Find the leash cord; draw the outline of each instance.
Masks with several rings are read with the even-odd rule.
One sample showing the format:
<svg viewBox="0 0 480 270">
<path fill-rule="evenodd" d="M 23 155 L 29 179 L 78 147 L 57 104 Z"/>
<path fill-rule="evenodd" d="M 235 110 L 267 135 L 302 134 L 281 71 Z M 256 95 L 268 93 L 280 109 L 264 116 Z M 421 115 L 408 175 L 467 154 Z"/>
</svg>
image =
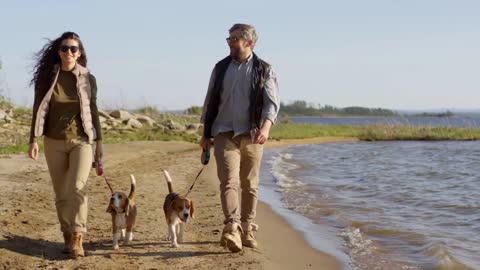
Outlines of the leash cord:
<svg viewBox="0 0 480 270">
<path fill-rule="evenodd" d="M 114 193 L 112 188 L 108 181 L 106 176 L 104 174 L 104 177 L 105 181 L 109 188 L 112 194 Z"/>
<path fill-rule="evenodd" d="M 203 171 L 205 169 L 206 165 L 204 165 L 199 172 L 196 177 L 194 181 L 189 189 L 185 195 L 186 198 L 188 195 L 192 190 L 196 183 L 199 178 L 199 177 Z"/>
</svg>

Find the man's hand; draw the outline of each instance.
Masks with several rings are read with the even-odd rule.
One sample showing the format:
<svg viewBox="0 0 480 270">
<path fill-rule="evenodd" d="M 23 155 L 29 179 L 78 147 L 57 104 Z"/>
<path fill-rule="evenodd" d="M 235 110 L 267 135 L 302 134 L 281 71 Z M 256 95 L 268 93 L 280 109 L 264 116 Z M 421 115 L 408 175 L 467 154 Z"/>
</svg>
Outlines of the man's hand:
<svg viewBox="0 0 480 270">
<path fill-rule="evenodd" d="M 260 129 L 256 132 L 254 140 L 254 143 L 259 144 L 264 144 L 268 139 L 270 129 L 272 125 L 272 122 L 270 121 L 271 120 L 265 119 Z"/>
<path fill-rule="evenodd" d="M 29 157 L 34 160 L 37 160 L 39 152 L 39 147 L 37 143 L 35 142 L 30 144 L 28 152 Z"/>
<path fill-rule="evenodd" d="M 211 145 L 211 141 L 210 139 L 205 137 L 206 136 L 202 136 L 200 141 L 199 144 L 202 148 L 202 149 L 207 150 L 209 149 Z"/>
</svg>

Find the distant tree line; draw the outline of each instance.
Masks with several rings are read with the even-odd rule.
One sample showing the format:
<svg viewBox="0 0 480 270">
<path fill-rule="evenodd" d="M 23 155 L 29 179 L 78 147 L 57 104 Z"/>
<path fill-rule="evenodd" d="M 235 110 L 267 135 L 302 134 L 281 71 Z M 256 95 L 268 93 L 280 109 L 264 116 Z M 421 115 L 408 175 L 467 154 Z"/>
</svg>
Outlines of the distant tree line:
<svg viewBox="0 0 480 270">
<path fill-rule="evenodd" d="M 280 112 L 282 115 L 293 116 L 395 116 L 399 114 L 394 111 L 388 109 L 380 108 L 369 108 L 356 106 L 341 108 L 336 107 L 329 105 L 323 105 L 311 103 L 307 103 L 306 101 L 297 100 L 287 104 L 281 102 Z"/>
<path fill-rule="evenodd" d="M 434 113 L 430 113 L 424 112 L 420 114 L 416 114 L 412 116 L 425 117 L 451 117 L 455 115 L 454 113 L 448 110 L 444 112 Z"/>
</svg>

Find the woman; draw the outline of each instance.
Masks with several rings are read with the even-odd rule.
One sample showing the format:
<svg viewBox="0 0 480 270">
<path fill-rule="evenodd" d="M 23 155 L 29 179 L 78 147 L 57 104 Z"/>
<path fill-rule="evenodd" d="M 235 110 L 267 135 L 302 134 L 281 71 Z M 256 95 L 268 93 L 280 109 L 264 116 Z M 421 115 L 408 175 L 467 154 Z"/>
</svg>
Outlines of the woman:
<svg viewBox="0 0 480 270">
<path fill-rule="evenodd" d="M 72 32 L 65 32 L 58 38 L 46 44 L 36 56 L 36 63 L 31 83 L 34 84 L 35 94 L 31 127 L 29 157 L 37 161 L 39 149 L 36 139 L 44 135 L 44 143 L 45 155 L 55 194 L 55 200 L 58 217 L 65 242 L 64 253 L 70 253 L 71 258 L 76 259 L 84 254 L 82 243 L 83 235 L 86 231 L 87 213 L 87 205 L 86 184 L 92 165 L 92 144 L 96 141 L 95 160 L 101 160 L 103 154 L 102 145 L 101 129 L 96 102 L 96 94 L 97 90 L 95 77 L 86 69 L 87 61 L 86 52 L 78 35 Z"/>
</svg>

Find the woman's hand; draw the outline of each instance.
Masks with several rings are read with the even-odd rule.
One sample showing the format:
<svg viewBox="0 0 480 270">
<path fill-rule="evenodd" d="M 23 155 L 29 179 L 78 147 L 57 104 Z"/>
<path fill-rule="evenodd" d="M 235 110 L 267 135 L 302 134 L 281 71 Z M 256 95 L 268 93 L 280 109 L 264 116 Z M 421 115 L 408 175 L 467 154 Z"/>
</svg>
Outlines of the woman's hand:
<svg viewBox="0 0 480 270">
<path fill-rule="evenodd" d="M 28 154 L 29 157 L 34 160 L 37 160 L 39 153 L 39 148 L 38 143 L 34 142 L 35 143 L 31 143 L 29 147 Z"/>
<path fill-rule="evenodd" d="M 96 141 L 95 155 L 95 159 L 96 161 L 101 160 L 102 160 L 103 156 L 103 145 L 101 140 L 100 140 Z"/>
</svg>

